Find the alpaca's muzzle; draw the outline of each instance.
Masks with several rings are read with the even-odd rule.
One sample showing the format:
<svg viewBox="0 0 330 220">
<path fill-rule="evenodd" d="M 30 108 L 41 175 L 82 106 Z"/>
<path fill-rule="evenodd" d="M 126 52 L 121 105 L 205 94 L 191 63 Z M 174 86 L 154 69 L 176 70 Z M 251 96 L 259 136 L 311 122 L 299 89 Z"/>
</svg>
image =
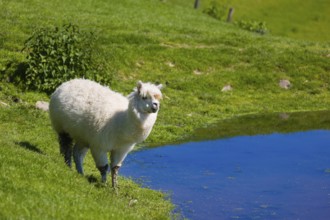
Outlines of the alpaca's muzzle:
<svg viewBox="0 0 330 220">
<path fill-rule="evenodd" d="M 158 110 L 158 102 L 157 104 L 156 102 L 152 104 L 152 108 L 151 108 L 153 113 L 157 112 Z"/>
</svg>

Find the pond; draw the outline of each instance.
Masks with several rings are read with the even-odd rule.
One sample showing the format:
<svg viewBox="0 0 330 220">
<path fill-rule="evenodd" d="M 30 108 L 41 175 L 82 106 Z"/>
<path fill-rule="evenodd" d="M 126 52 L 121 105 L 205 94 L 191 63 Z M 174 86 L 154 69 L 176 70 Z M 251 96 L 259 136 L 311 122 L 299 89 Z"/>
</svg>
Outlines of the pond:
<svg viewBox="0 0 330 220">
<path fill-rule="evenodd" d="M 250 116 L 219 123 L 209 128 L 199 129 L 192 139 L 196 141 L 180 144 L 142 150 L 129 154 L 121 171 L 123 175 L 131 177 L 148 187 L 170 193 L 170 198 L 185 218 L 196 219 L 328 219 L 330 215 L 330 129 L 330 112 L 317 112 L 319 113 L 288 114 L 259 116 Z M 203 138 L 197 134 L 204 134 L 209 139 L 214 140 L 199 141 Z M 229 128 L 216 136 L 214 131 L 222 132 L 221 126 Z M 244 122 L 243 129 L 239 129 L 240 122 Z M 291 124 L 295 122 L 303 131 Z M 259 134 L 253 133 L 252 129 L 257 130 Z M 306 116 L 300 119 L 302 115 Z"/>
</svg>

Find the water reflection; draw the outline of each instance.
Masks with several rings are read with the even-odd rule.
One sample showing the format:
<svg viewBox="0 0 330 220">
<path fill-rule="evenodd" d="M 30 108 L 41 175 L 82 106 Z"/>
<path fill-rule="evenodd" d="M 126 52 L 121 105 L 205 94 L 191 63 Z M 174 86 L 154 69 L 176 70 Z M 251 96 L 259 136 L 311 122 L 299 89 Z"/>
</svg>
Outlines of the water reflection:
<svg viewBox="0 0 330 220">
<path fill-rule="evenodd" d="M 268 135 L 238 136 L 226 134 L 226 138 L 216 140 L 199 142 L 191 142 L 175 146 L 169 146 L 140 151 L 129 155 L 122 169 L 123 174 L 142 181 L 145 185 L 155 189 L 171 192 L 171 198 L 185 216 L 192 219 L 327 219 L 330 215 L 330 130 L 316 130 L 282 134 L 267 131 Z M 320 124 L 325 121 L 323 128 L 329 125 L 325 116 L 318 120 L 316 116 L 313 121 Z M 245 132 L 253 132 L 252 129 L 244 129 Z M 237 133 L 242 133 L 237 129 L 233 129 Z M 267 129 L 273 126 L 262 126 Z M 245 120 L 243 127 L 248 125 Z M 288 121 L 290 117 L 282 120 Z M 262 127 L 261 123 L 252 122 L 258 124 Z M 229 123 L 232 127 L 235 123 Z M 307 126 L 301 126 L 306 130 Z M 306 121 L 311 118 L 305 118 Z"/>
<path fill-rule="evenodd" d="M 186 142 L 191 141 L 195 141 L 215 139 L 247 135 L 270 134 L 275 132 L 280 133 L 287 133 L 291 132 L 324 129 L 330 129 L 330 111 L 319 111 L 315 112 L 306 112 L 284 113 L 263 114 L 243 116 L 221 121 L 219 123 L 203 128 L 197 129 L 192 136 L 188 137 Z"/>
</svg>

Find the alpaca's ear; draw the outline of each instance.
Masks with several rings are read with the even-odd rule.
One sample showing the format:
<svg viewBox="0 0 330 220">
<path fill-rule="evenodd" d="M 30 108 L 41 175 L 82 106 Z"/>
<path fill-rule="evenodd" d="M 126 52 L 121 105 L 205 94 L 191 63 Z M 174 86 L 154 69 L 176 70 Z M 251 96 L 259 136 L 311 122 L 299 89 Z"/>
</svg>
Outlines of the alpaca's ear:
<svg viewBox="0 0 330 220">
<path fill-rule="evenodd" d="M 158 85 L 157 86 L 159 90 L 160 90 L 164 88 L 165 87 L 161 84 L 160 84 Z"/>
<path fill-rule="evenodd" d="M 137 89 L 140 94 L 140 91 L 142 87 L 142 83 L 143 85 L 142 81 L 139 80 L 137 84 Z"/>
</svg>

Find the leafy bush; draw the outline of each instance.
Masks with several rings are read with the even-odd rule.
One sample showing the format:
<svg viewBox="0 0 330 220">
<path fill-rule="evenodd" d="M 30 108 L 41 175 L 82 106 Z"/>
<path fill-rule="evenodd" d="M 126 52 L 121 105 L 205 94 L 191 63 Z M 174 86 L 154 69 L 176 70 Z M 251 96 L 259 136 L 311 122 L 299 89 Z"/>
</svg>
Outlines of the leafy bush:
<svg viewBox="0 0 330 220">
<path fill-rule="evenodd" d="M 205 9 L 204 9 L 203 13 L 205 13 L 214 18 L 218 20 L 223 20 L 223 18 L 227 15 L 229 6 L 229 0 L 225 1 L 225 0 L 221 1 L 212 1 L 209 6 Z M 266 34 L 268 31 L 265 22 L 251 21 L 246 21 L 242 20 L 236 23 L 240 28 L 253 32 L 255 32 L 261 34 Z"/>
<path fill-rule="evenodd" d="M 240 28 L 247 30 L 251 32 L 255 32 L 261 34 L 266 34 L 268 31 L 267 27 L 265 22 L 251 21 L 246 21 L 242 20 L 237 23 Z"/>
<path fill-rule="evenodd" d="M 50 93 L 63 82 L 75 78 L 88 78 L 102 81 L 103 77 L 97 75 L 95 69 L 96 67 L 92 60 L 93 41 L 95 43 L 95 37 L 93 32 L 83 32 L 75 25 L 67 24 L 60 28 L 56 27 L 52 29 L 42 29 L 38 30 L 26 41 L 24 50 L 28 52 L 27 59 L 27 68 L 24 75 L 24 82 L 27 88 L 43 91 Z"/>
<path fill-rule="evenodd" d="M 204 8 L 203 12 L 214 18 L 218 20 L 222 20 L 226 15 L 228 10 L 228 1 L 221 3 L 220 3 L 216 1 L 212 1 L 209 6 L 205 9 Z"/>
</svg>

